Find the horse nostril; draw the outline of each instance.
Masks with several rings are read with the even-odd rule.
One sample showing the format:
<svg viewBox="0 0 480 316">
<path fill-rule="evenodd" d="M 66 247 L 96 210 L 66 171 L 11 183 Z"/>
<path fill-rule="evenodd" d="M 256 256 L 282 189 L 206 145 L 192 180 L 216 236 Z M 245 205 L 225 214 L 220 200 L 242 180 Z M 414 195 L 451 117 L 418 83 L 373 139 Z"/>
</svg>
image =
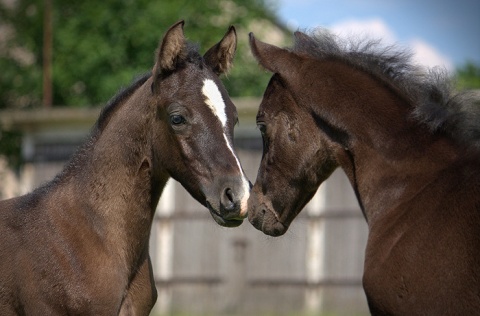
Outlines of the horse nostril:
<svg viewBox="0 0 480 316">
<path fill-rule="evenodd" d="M 230 202 L 233 203 L 234 201 L 234 196 L 232 190 L 229 188 L 228 187 L 225 191 L 225 195 Z"/>
<path fill-rule="evenodd" d="M 236 208 L 235 196 L 233 190 L 230 188 L 226 188 L 224 192 L 224 194 L 222 198 L 222 204 L 225 211 L 230 212 L 234 211 Z"/>
</svg>

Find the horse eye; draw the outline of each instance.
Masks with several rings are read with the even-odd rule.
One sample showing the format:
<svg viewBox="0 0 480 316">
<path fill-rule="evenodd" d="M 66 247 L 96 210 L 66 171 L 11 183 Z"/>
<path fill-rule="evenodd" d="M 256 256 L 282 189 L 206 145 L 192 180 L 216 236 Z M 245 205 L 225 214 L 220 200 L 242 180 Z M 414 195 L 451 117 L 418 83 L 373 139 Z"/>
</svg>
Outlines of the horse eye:
<svg viewBox="0 0 480 316">
<path fill-rule="evenodd" d="M 263 148 L 264 149 L 263 154 L 265 154 L 268 149 L 269 145 L 268 138 L 266 134 L 266 126 L 265 122 L 261 121 L 259 122 L 257 122 L 257 127 L 258 127 L 260 131 L 262 136 Z"/>
<path fill-rule="evenodd" d="M 170 115 L 170 123 L 173 125 L 178 125 L 183 124 L 187 121 L 186 120 L 182 115 L 174 114 L 172 115 Z"/>
<path fill-rule="evenodd" d="M 257 126 L 261 133 L 264 134 L 266 131 L 266 124 L 263 122 L 257 122 Z"/>
</svg>

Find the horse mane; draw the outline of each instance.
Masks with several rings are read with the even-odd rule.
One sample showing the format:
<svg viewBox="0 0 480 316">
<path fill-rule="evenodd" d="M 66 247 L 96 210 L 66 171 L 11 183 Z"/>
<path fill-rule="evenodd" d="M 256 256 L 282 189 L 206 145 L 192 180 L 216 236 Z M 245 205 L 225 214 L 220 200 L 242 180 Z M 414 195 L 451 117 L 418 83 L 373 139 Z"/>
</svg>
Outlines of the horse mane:
<svg viewBox="0 0 480 316">
<path fill-rule="evenodd" d="M 480 149 L 480 106 L 478 99 L 471 91 L 457 92 L 453 89 L 453 82 L 444 68 L 438 67 L 428 69 L 412 63 L 412 52 L 400 49 L 396 45 L 382 46 L 380 40 L 362 39 L 342 39 L 323 28 L 308 32 L 308 36 L 295 36 L 293 52 L 307 55 L 320 60 L 333 59 L 341 61 L 362 70 L 396 88 L 408 100 L 415 106 L 411 116 L 420 122 L 426 124 L 433 133 L 444 133 L 461 143 Z"/>
<path fill-rule="evenodd" d="M 134 79 L 133 83 L 126 87 L 121 89 L 116 95 L 107 102 L 106 106 L 102 108 L 98 119 L 94 127 L 95 130 L 102 131 L 107 124 L 110 118 L 119 106 L 121 104 L 127 99 L 142 85 L 151 77 L 151 71 Z"/>
</svg>

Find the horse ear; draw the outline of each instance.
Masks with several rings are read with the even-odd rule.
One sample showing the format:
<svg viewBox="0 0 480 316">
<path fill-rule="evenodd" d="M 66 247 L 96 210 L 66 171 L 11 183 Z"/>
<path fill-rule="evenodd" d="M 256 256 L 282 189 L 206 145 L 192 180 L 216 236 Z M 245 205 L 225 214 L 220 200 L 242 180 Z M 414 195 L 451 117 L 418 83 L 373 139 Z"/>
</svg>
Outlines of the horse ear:
<svg viewBox="0 0 480 316">
<path fill-rule="evenodd" d="M 278 73 L 288 65 L 296 60 L 295 54 L 285 49 L 280 48 L 276 46 L 262 42 L 258 40 L 254 37 L 253 33 L 249 33 L 249 41 L 252 53 L 261 66 L 267 70 L 274 73 Z"/>
<path fill-rule="evenodd" d="M 311 37 L 304 33 L 299 31 L 295 31 L 294 34 L 294 38 L 296 42 L 301 41 L 306 42 L 310 42 L 312 41 Z"/>
<path fill-rule="evenodd" d="M 230 70 L 233 64 L 233 59 L 236 51 L 237 41 L 237 37 L 235 27 L 231 25 L 220 42 L 213 46 L 205 53 L 204 58 L 207 65 L 218 75 L 226 73 Z"/>
<path fill-rule="evenodd" d="M 152 73 L 154 80 L 162 73 L 169 72 L 175 69 L 177 61 L 185 56 L 186 52 L 186 42 L 183 30 L 184 23 L 183 19 L 169 28 L 165 34 L 162 41 L 159 46 L 157 51 L 156 58 L 156 62 L 153 69 Z"/>
<path fill-rule="evenodd" d="M 304 33 L 299 31 L 295 31 L 294 34 L 295 47 L 298 47 L 296 52 L 302 52 L 308 54 L 308 52 L 313 51 L 316 49 L 316 45 L 314 40 L 311 37 Z M 302 43 L 301 45 L 297 45 L 298 43 Z"/>
</svg>

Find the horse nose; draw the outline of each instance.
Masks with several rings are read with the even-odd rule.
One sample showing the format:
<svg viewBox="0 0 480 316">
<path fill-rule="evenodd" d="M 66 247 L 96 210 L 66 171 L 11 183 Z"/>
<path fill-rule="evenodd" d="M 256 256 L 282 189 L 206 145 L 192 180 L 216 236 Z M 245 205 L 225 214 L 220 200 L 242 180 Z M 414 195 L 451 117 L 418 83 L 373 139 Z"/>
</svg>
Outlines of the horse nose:
<svg viewBox="0 0 480 316">
<path fill-rule="evenodd" d="M 227 216 L 229 212 L 230 213 L 237 211 L 239 207 L 239 204 L 232 189 L 228 187 L 223 191 L 223 193 L 221 197 L 221 205 L 223 212 L 224 210 Z"/>
</svg>

